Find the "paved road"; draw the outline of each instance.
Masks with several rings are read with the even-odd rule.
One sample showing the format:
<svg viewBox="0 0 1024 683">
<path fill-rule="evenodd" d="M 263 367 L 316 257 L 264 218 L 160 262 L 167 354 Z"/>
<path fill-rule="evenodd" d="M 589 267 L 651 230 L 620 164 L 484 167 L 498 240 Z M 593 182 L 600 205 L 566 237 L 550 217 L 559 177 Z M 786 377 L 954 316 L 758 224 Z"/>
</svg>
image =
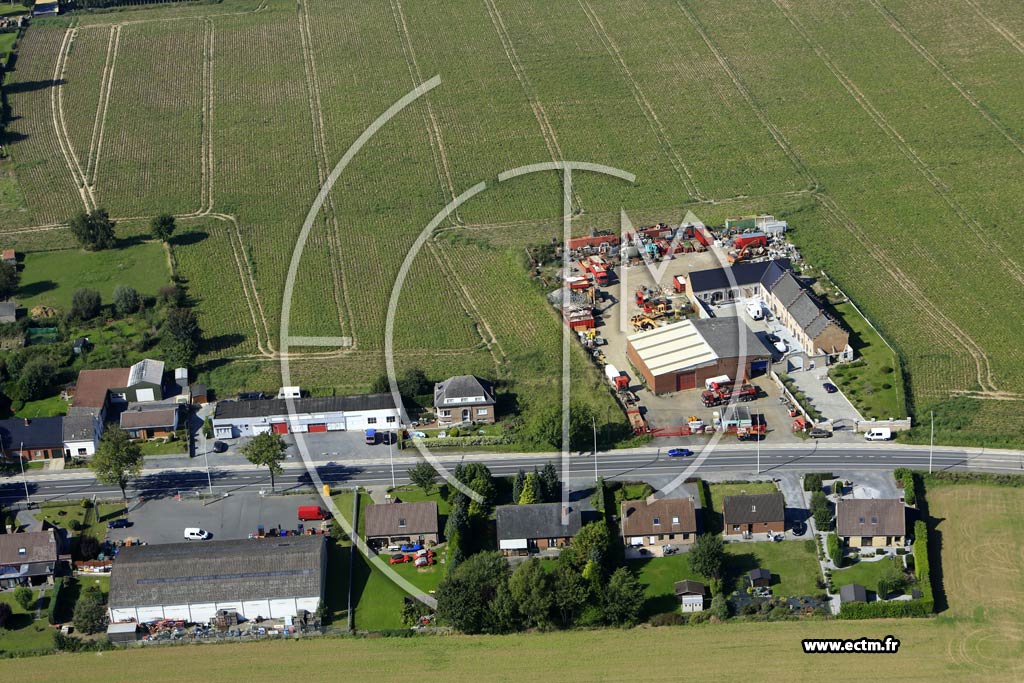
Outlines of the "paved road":
<svg viewBox="0 0 1024 683">
<path fill-rule="evenodd" d="M 926 470 L 930 464 L 927 448 L 830 445 L 810 442 L 804 447 L 762 448 L 760 452 L 760 473 L 765 474 L 799 471 L 825 471 L 831 469 L 891 469 L 902 466 Z M 246 465 L 212 468 L 208 477 L 200 457 L 192 467 L 148 470 L 129 489 L 129 496 L 160 497 L 182 492 L 213 489 L 215 493 L 270 489 L 270 479 L 265 469 Z M 26 480 L 19 474 L 0 480 L 0 500 L 17 502 L 25 499 L 27 485 L 32 501 L 90 496 L 109 497 L 119 496 L 119 489 L 96 482 L 89 472 L 29 473 Z M 691 458 L 668 458 L 663 449 L 646 448 L 600 454 L 597 459 L 597 473 L 607 479 L 630 479 L 673 476 L 682 472 L 691 463 Z M 945 448 L 935 450 L 932 466 L 937 470 L 974 470 L 1024 474 L 1024 453 L 1009 451 L 963 450 Z M 387 456 L 347 464 L 332 462 L 315 464 L 320 478 L 333 487 L 390 485 L 393 477 Z M 696 474 L 755 474 L 758 470 L 758 455 L 753 447 L 716 448 L 697 468 Z M 441 456 L 440 461 L 449 468 L 461 461 L 483 461 L 497 476 L 510 476 L 520 468 L 531 469 L 552 460 L 558 464 L 556 456 L 529 454 L 491 454 L 487 455 Z M 313 486 L 312 478 L 299 461 L 285 463 L 285 472 L 276 479 L 276 491 L 295 491 Z M 568 478 L 575 481 L 593 480 L 595 459 L 589 455 L 569 457 Z M 406 469 L 417 460 L 404 454 L 395 458 L 395 483 L 407 482 Z"/>
</svg>

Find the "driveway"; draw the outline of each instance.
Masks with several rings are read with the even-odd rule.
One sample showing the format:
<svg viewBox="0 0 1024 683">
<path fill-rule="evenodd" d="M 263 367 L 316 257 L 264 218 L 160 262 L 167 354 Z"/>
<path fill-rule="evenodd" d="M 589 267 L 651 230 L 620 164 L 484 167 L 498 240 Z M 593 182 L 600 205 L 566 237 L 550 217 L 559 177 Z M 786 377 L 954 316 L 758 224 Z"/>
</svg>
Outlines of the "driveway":
<svg viewBox="0 0 1024 683">
<path fill-rule="evenodd" d="M 836 430 L 853 431 L 855 421 L 863 419 L 859 413 L 842 392 L 828 393 L 822 385 L 826 382 L 831 382 L 824 367 L 809 370 L 795 371 L 789 375 L 799 389 L 803 392 L 818 411 L 828 420 L 832 422 Z"/>
<path fill-rule="evenodd" d="M 199 527 L 211 532 L 215 540 L 246 539 L 262 523 L 267 530 L 276 528 L 297 529 L 297 508 L 301 505 L 320 505 L 320 499 L 313 495 L 272 495 L 262 496 L 254 492 L 236 494 L 212 501 L 208 500 L 163 498 L 147 500 L 132 507 L 128 515 L 134 526 L 124 529 L 109 530 L 107 538 L 111 540 L 138 539 L 150 544 L 176 543 L 183 542 L 183 530 L 187 527 Z M 307 521 L 306 528 L 319 523 Z"/>
</svg>

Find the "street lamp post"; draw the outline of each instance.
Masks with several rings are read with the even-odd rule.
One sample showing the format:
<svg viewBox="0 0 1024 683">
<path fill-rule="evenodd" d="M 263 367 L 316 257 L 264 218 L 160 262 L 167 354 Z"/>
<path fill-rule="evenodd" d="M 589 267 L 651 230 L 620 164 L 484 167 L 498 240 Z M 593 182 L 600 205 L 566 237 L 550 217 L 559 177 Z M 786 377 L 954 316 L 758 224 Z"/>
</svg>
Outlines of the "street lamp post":
<svg viewBox="0 0 1024 683">
<path fill-rule="evenodd" d="M 204 433 L 203 437 L 204 447 L 204 458 L 206 470 L 208 481 L 208 485 L 209 495 L 213 496 L 212 482 L 212 478 L 208 458 L 208 438 L 207 440 Z"/>
<path fill-rule="evenodd" d="M 933 470 L 933 457 L 934 435 L 934 411 L 931 411 L 930 415 L 931 419 L 931 431 L 929 453 L 929 474 L 931 474 Z"/>
<path fill-rule="evenodd" d="M 597 449 L 596 426 L 596 416 L 592 416 L 593 438 L 593 446 L 594 468 L 595 483 L 599 480 L 598 474 Z"/>
<path fill-rule="evenodd" d="M 389 431 L 388 434 L 389 456 L 391 472 L 392 489 L 396 488 L 395 474 L 393 458 L 393 449 L 392 442 L 393 444 L 394 433 Z"/>
<path fill-rule="evenodd" d="M 28 483 L 24 465 L 23 444 L 23 440 L 19 447 L 19 459 L 25 492 L 26 502 L 31 505 Z"/>
</svg>

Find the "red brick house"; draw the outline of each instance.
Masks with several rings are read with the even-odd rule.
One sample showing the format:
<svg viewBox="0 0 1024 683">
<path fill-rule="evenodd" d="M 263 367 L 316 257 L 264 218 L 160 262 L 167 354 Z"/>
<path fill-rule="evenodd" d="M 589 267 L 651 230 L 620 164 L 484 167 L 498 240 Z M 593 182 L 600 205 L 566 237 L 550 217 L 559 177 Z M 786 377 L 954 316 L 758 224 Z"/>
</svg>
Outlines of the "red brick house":
<svg viewBox="0 0 1024 683">
<path fill-rule="evenodd" d="M 785 533 L 785 503 L 782 493 L 761 494 L 725 496 L 723 502 L 723 534 L 748 536 L 760 533 Z"/>
<path fill-rule="evenodd" d="M 635 547 L 667 545 L 686 545 L 694 542 L 697 534 L 696 512 L 691 498 L 656 498 L 652 496 L 645 500 L 623 501 L 621 507 L 620 525 L 624 542 L 627 546 Z"/>
</svg>

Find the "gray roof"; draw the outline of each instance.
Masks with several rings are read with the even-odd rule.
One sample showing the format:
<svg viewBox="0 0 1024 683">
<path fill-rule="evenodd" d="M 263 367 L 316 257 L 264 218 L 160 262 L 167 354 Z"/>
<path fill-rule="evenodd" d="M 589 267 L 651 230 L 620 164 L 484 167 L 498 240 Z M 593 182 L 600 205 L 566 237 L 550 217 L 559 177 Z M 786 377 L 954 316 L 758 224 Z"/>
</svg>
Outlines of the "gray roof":
<svg viewBox="0 0 1024 683">
<path fill-rule="evenodd" d="M 325 551 L 325 537 L 317 535 L 251 540 L 210 541 L 127 547 L 122 549 L 115 560 L 111 574 L 109 604 L 112 608 L 236 601 L 253 599 L 307 597 L 322 596 L 322 558 Z"/>
<path fill-rule="evenodd" d="M 148 383 L 157 385 L 161 385 L 165 365 L 163 361 L 148 359 L 144 359 L 135 364 L 130 367 L 129 372 L 128 386 L 132 387 L 142 383 Z"/>
<path fill-rule="evenodd" d="M 788 306 L 788 311 L 794 320 L 800 327 L 804 329 L 817 317 L 822 314 L 818 305 L 805 290 Z"/>
<path fill-rule="evenodd" d="M 697 292 L 725 289 L 730 289 L 733 285 L 730 281 L 730 273 L 735 282 L 735 286 L 743 286 L 758 283 L 774 282 L 781 274 L 784 269 L 789 269 L 790 263 L 788 259 L 773 260 L 756 262 L 742 262 L 734 265 L 730 268 L 716 268 L 690 272 L 688 276 L 690 291 Z"/>
<path fill-rule="evenodd" d="M 442 382 L 436 383 L 434 387 L 434 406 L 493 405 L 495 401 L 491 384 L 486 381 L 471 375 L 464 375 L 450 378 Z M 471 400 L 475 398 L 479 400 Z"/>
<path fill-rule="evenodd" d="M 0 534 L 0 565 L 20 565 L 24 564 L 56 561 L 60 552 L 58 539 L 54 528 L 43 531 L 9 534 Z"/>
<path fill-rule="evenodd" d="M 292 399 L 296 414 L 311 413 L 344 412 L 370 410 L 394 409 L 395 405 L 391 394 L 372 394 L 355 396 L 314 397 Z M 267 400 L 237 401 L 222 401 L 217 403 L 214 417 L 220 419 L 229 419 L 276 416 L 287 416 L 289 412 L 287 399 L 269 399 Z"/>
<path fill-rule="evenodd" d="M 80 412 L 70 413 L 63 418 L 63 437 L 64 441 L 72 441 L 93 440 L 95 436 L 95 417 L 91 414 L 87 412 Z"/>
<path fill-rule="evenodd" d="M 437 504 L 430 501 L 405 503 L 397 502 L 371 505 L 364 509 L 366 537 L 381 537 L 426 534 L 437 534 L 439 529 L 438 512 Z"/>
<path fill-rule="evenodd" d="M 804 327 L 804 332 L 813 340 L 826 329 L 830 324 L 835 324 L 824 315 L 818 315 L 811 323 Z"/>
<path fill-rule="evenodd" d="M 837 534 L 842 537 L 857 536 L 904 536 L 906 527 L 906 513 L 904 503 L 898 499 L 842 499 L 837 502 L 836 515 Z"/>
<path fill-rule="evenodd" d="M 15 418 L 0 421 L 0 441 L 5 448 L 43 448 L 63 445 L 63 417 L 45 417 L 31 419 Z"/>
<path fill-rule="evenodd" d="M 6 316 L 14 317 L 16 314 L 17 305 L 16 302 L 10 301 L 0 302 L 0 316 L 8 317 Z"/>
<path fill-rule="evenodd" d="M 674 584 L 675 593 L 677 596 L 686 595 L 698 595 L 703 596 L 705 592 L 705 585 L 701 582 L 690 580 L 682 580 Z"/>
<path fill-rule="evenodd" d="M 867 592 L 864 586 L 857 584 L 848 584 L 840 587 L 840 602 L 867 602 Z"/>
<path fill-rule="evenodd" d="M 723 502 L 723 519 L 725 524 L 742 524 L 760 522 L 785 521 L 785 506 L 783 494 L 779 493 L 766 493 L 764 494 L 756 494 L 725 496 Z"/>
<path fill-rule="evenodd" d="M 179 410 L 177 405 L 158 404 L 150 407 L 145 404 L 131 403 L 120 415 L 119 422 L 121 427 L 127 429 L 155 428 L 160 427 L 175 427 Z"/>
<path fill-rule="evenodd" d="M 750 581 L 763 580 L 771 580 L 771 574 L 770 570 L 762 568 L 756 568 L 747 573 Z"/>
<path fill-rule="evenodd" d="M 578 506 L 568 506 L 567 524 L 563 524 L 562 503 L 544 503 L 540 504 L 499 506 L 496 510 L 496 518 L 497 536 L 499 540 L 551 538 L 574 537 L 579 531 L 582 524 L 582 515 Z"/>
<path fill-rule="evenodd" d="M 747 358 L 760 357 L 770 357 L 771 353 L 763 343 L 741 318 L 734 316 L 718 318 L 697 319 L 690 321 L 719 358 L 737 358 L 741 356 L 740 342 L 741 334 L 745 342 L 744 354 Z"/>
</svg>

